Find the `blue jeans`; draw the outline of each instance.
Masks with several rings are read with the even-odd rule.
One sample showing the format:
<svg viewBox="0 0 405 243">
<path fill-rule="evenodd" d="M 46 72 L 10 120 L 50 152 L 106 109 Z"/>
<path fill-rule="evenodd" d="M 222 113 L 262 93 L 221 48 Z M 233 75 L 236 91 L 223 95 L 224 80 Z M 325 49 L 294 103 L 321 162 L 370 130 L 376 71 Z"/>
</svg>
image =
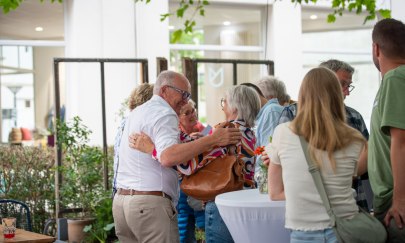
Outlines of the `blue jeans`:
<svg viewBox="0 0 405 243">
<path fill-rule="evenodd" d="M 194 211 L 188 204 L 187 200 L 187 196 L 181 189 L 178 203 L 177 207 L 178 215 L 178 225 L 179 229 L 180 243 L 192 243 L 196 242 L 195 235 L 195 228 L 204 229 L 205 215 L 204 211 Z"/>
<path fill-rule="evenodd" d="M 227 227 L 221 217 L 215 202 L 208 202 L 205 207 L 205 227 L 206 239 L 206 243 L 232 243 L 234 242 L 230 233 Z"/>
<path fill-rule="evenodd" d="M 291 234 L 290 243 L 336 243 L 338 242 L 335 234 L 332 228 L 328 228 L 328 229 L 312 231 L 306 231 L 292 230 Z"/>
</svg>

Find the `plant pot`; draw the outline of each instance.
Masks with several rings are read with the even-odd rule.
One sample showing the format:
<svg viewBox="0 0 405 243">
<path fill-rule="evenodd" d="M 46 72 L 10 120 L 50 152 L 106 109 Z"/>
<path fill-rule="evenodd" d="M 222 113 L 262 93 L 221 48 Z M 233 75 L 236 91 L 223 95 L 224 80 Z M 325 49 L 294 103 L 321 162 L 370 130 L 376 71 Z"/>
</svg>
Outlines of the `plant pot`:
<svg viewBox="0 0 405 243">
<path fill-rule="evenodd" d="M 93 218 L 85 218 L 83 219 L 68 219 L 68 242 L 71 243 L 81 243 L 85 237 L 86 237 L 87 233 L 83 232 L 84 227 L 93 223 L 96 220 Z"/>
</svg>

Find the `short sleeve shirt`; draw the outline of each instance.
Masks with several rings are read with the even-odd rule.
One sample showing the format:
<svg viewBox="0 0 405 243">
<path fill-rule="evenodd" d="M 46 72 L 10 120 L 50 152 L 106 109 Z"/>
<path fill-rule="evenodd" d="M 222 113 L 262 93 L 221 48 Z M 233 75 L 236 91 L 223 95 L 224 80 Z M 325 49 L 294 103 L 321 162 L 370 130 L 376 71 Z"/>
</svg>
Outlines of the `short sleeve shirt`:
<svg viewBox="0 0 405 243">
<path fill-rule="evenodd" d="M 331 227 L 330 220 L 316 187 L 310 172 L 308 170 L 308 165 L 298 136 L 290 130 L 290 121 L 277 126 L 274 133 L 272 142 L 269 147 L 269 156 L 272 163 L 281 165 L 282 169 L 282 177 L 286 199 L 286 208 L 285 227 L 289 229 L 307 231 L 320 230 Z M 341 150 L 334 152 L 333 155 L 336 161 L 336 174 L 333 171 L 326 151 L 318 151 L 323 161 L 321 172 L 324 185 L 334 212 L 338 217 L 345 218 L 351 217 L 359 211 L 355 201 L 351 187 L 352 183 L 352 177 L 355 173 L 357 166 L 358 157 L 363 146 L 360 142 L 353 142 Z"/>
<path fill-rule="evenodd" d="M 171 196 L 176 205 L 179 191 L 178 184 L 178 176 L 176 170 L 172 168 L 162 166 L 159 161 L 154 159 L 150 154 L 143 153 L 135 149 L 130 148 L 128 138 L 130 134 L 143 132 L 151 138 L 154 144 L 158 160 L 163 151 L 171 146 L 179 143 L 178 117 L 176 113 L 164 99 L 159 96 L 154 95 L 150 100 L 133 110 L 129 115 L 126 121 L 122 135 L 121 143 L 118 149 L 119 153 L 119 166 L 117 170 L 116 188 L 131 189 L 142 191 L 162 191 Z"/>
<path fill-rule="evenodd" d="M 368 157 L 368 170 L 370 181 L 374 194 L 374 210 L 377 212 L 385 212 L 390 206 L 393 194 L 393 180 L 391 164 L 390 151 L 391 144 L 390 131 L 390 127 L 405 129 L 405 100 L 404 96 L 405 92 L 405 64 L 386 73 L 384 77 L 374 101 L 371 119 L 371 133 L 369 142 Z"/>
</svg>

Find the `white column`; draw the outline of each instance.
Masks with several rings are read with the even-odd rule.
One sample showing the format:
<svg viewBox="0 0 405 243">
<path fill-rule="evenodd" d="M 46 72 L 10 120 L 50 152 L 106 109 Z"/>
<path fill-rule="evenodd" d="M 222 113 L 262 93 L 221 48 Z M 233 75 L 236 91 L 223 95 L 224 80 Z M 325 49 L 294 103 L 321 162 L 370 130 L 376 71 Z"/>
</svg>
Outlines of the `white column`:
<svg viewBox="0 0 405 243">
<path fill-rule="evenodd" d="M 35 123 L 36 127 L 44 128 L 44 129 L 48 128 L 48 116 L 50 109 L 54 108 L 54 79 L 52 71 L 53 65 L 53 57 L 63 57 L 64 53 L 64 47 L 34 47 L 34 59 L 35 73 L 34 77 L 35 83 L 34 87 L 35 107 Z M 62 95 L 61 102 L 65 101 L 64 95 Z M 61 76 L 65 73 L 61 70 Z"/>
<path fill-rule="evenodd" d="M 169 10 L 168 1 L 155 0 L 145 4 L 141 2 L 136 4 L 135 12 L 136 42 L 136 56 L 140 58 L 147 58 L 149 61 L 149 79 L 150 83 L 154 83 L 156 79 L 156 57 L 164 57 L 169 61 L 169 39 L 168 20 L 161 22 L 161 14 L 166 14 Z"/>
<path fill-rule="evenodd" d="M 112 0 L 88 0 L 84 1 L 70 0 L 65 2 L 65 25 L 66 57 L 75 58 L 137 58 L 136 51 L 137 42 L 136 37 L 136 28 L 135 17 L 135 2 L 131 0 L 116 1 Z M 66 116 L 68 120 L 77 114 L 93 132 L 91 137 L 92 143 L 102 144 L 101 80 L 99 63 L 68 63 L 62 65 L 66 66 Z M 116 114 L 121 104 L 129 95 L 131 90 L 135 88 L 140 79 L 136 71 L 136 64 L 120 63 L 105 63 L 106 116 L 107 120 L 107 137 L 109 144 L 113 143 L 117 125 L 120 120 Z M 153 49 L 153 46 L 146 46 L 145 53 L 149 49 Z"/>
<path fill-rule="evenodd" d="M 303 66 L 302 49 L 301 45 L 302 41 L 301 14 L 301 6 L 292 3 L 288 1 L 275 1 L 273 5 L 268 8 L 268 18 L 267 45 L 267 51 L 266 58 L 274 61 L 275 65 L 275 76 L 284 82 L 287 88 L 287 91 L 293 99 L 297 100 L 299 89 L 303 76 Z"/>
<path fill-rule="evenodd" d="M 405 6 L 405 1 L 403 0 L 391 0 L 391 14 L 392 18 L 402 21 L 404 24 L 405 22 L 405 10 L 404 12 Z"/>
</svg>

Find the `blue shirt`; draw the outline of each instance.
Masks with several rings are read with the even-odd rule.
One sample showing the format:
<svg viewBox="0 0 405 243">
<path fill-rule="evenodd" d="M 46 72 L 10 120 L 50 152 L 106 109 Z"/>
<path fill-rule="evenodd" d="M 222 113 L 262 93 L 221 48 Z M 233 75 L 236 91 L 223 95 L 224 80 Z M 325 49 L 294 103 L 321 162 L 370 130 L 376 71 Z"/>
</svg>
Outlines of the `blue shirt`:
<svg viewBox="0 0 405 243">
<path fill-rule="evenodd" d="M 258 114 L 256 120 L 256 131 L 255 129 L 257 139 L 256 143 L 256 147 L 262 146 L 266 146 L 269 142 L 270 138 L 273 134 L 275 128 L 278 124 L 279 118 L 284 107 L 280 105 L 277 98 L 273 98 L 268 101 L 261 109 Z M 260 169 L 261 160 L 261 156 L 257 156 L 257 159 L 255 168 L 255 172 L 258 172 Z"/>
<path fill-rule="evenodd" d="M 279 118 L 284 107 L 280 105 L 277 98 L 273 98 L 266 103 L 261 109 L 258 114 L 256 120 L 256 133 L 257 139 L 256 146 L 265 146 L 269 143 L 269 139 L 273 134 L 275 128 L 278 124 Z"/>
</svg>

